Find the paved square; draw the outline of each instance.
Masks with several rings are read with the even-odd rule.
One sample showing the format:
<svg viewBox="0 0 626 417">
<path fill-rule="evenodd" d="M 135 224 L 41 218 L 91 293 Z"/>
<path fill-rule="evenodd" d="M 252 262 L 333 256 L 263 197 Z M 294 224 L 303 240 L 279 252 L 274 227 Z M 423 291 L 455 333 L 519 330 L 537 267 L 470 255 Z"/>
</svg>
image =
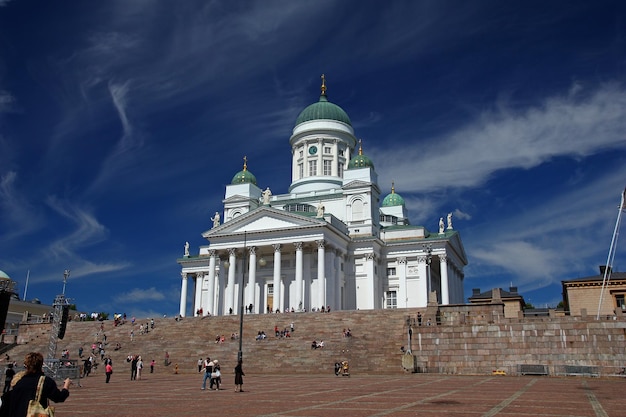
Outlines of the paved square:
<svg viewBox="0 0 626 417">
<path fill-rule="evenodd" d="M 244 393 L 234 393 L 234 376 L 225 371 L 221 391 L 201 390 L 202 374 L 145 374 L 142 380 L 130 382 L 130 371 L 117 367 L 109 385 L 104 383 L 104 375 L 93 375 L 81 380 L 82 387 L 72 386 L 72 392 L 66 403 L 57 404 L 57 417 L 89 415 L 118 416 L 198 416 L 211 415 L 234 416 L 329 417 L 338 416 L 361 417 L 390 416 L 397 417 L 420 416 L 487 417 L 489 416 L 614 417 L 626 416 L 626 402 L 623 398 L 626 379 L 595 379 L 579 378 L 476 376 L 456 376 L 427 374 L 335 377 L 331 370 L 328 375 L 294 376 L 284 369 L 285 375 L 247 375 L 244 379 Z"/>
</svg>

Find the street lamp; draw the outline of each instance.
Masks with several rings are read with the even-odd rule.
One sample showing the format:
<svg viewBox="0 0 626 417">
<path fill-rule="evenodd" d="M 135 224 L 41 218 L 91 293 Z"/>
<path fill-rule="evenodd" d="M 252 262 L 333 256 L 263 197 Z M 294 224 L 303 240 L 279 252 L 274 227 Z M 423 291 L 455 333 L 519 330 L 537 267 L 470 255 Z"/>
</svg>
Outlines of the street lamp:
<svg viewBox="0 0 626 417">
<path fill-rule="evenodd" d="M 64 276 L 63 285 L 63 289 L 62 294 L 65 295 L 65 292 L 67 280 L 68 279 L 70 275 L 70 271 L 69 269 L 65 269 L 63 274 Z"/>
</svg>

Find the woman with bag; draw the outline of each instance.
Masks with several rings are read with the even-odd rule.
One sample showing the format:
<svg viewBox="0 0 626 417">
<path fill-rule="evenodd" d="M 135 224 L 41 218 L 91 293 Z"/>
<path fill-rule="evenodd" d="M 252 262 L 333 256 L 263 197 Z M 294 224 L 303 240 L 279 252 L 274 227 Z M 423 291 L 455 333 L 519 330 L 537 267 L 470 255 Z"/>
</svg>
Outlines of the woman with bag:
<svg viewBox="0 0 626 417">
<path fill-rule="evenodd" d="M 46 409 L 50 399 L 54 402 L 64 402 L 69 395 L 69 387 L 72 381 L 68 378 L 64 380 L 63 388 L 59 390 L 55 381 L 51 378 L 44 375 L 43 370 L 43 364 L 44 360 L 42 354 L 37 352 L 31 352 L 26 355 L 24 360 L 25 372 L 22 378 L 16 383 L 11 392 L 10 407 L 10 416 L 27 416 L 30 408 L 37 406 L 35 399 L 39 399 L 38 403 L 40 407 Z"/>
</svg>

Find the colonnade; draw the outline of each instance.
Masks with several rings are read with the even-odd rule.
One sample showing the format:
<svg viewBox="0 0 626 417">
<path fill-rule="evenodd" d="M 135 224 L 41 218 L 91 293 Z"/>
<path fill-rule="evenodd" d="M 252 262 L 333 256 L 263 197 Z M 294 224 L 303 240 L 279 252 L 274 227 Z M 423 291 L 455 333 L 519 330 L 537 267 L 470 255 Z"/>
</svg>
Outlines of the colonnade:
<svg viewBox="0 0 626 417">
<path fill-rule="evenodd" d="M 192 307 L 195 314 L 201 307 L 204 315 L 215 315 L 235 313 L 237 307 L 252 305 L 251 313 L 262 313 L 267 311 L 262 305 L 269 301 L 268 284 L 272 285 L 271 305 L 266 306 L 272 311 L 289 309 L 318 308 L 329 305 L 334 309 L 341 308 L 341 290 L 344 278 L 341 269 L 341 261 L 345 254 L 339 249 L 330 247 L 323 239 L 310 242 L 275 243 L 268 247 L 250 246 L 239 248 L 209 249 L 208 254 L 209 262 L 208 267 L 183 267 L 181 274 L 182 278 L 179 315 L 186 317 L 187 295 L 189 291 L 188 282 L 190 275 L 195 282 Z M 257 255 L 262 251 L 266 253 L 270 246 L 273 253 L 273 266 L 271 277 L 266 271 L 263 275 L 263 282 L 258 282 L 258 267 L 266 263 L 264 258 L 258 259 Z M 316 277 L 311 275 L 311 259 L 316 253 L 317 257 Z M 295 259 L 295 265 L 284 268 L 284 258 L 288 261 Z"/>
</svg>

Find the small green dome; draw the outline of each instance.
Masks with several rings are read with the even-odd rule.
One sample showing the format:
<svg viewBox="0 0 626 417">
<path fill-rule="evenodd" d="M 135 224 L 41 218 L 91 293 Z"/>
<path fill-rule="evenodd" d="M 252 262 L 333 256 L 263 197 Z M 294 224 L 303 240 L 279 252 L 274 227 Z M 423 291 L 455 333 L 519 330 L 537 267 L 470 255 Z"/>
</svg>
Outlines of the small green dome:
<svg viewBox="0 0 626 417">
<path fill-rule="evenodd" d="M 0 270 L 0 279 L 10 279 L 10 278 L 4 271 Z"/>
<path fill-rule="evenodd" d="M 385 207 L 398 206 L 402 206 L 406 205 L 404 200 L 400 195 L 395 193 L 395 187 L 392 182 L 392 186 L 391 193 L 386 196 L 383 200 L 382 206 Z"/>
<path fill-rule="evenodd" d="M 231 184 L 240 184 L 249 183 L 257 185 L 257 181 L 255 176 L 251 172 L 247 170 L 247 157 L 244 156 L 244 161 L 243 170 L 237 173 L 232 179 Z"/>
<path fill-rule="evenodd" d="M 348 165 L 348 169 L 362 168 L 367 167 L 374 169 L 374 163 L 370 158 L 363 154 L 362 149 L 361 142 L 359 139 L 359 148 L 358 155 L 350 160 Z"/>
<path fill-rule="evenodd" d="M 340 107 L 328 101 L 326 94 L 325 76 L 321 75 L 322 80 L 321 93 L 319 101 L 306 107 L 299 115 L 296 120 L 295 127 L 302 123 L 313 120 L 334 120 L 342 122 L 352 126 L 350 119 L 345 111 Z"/>
</svg>

